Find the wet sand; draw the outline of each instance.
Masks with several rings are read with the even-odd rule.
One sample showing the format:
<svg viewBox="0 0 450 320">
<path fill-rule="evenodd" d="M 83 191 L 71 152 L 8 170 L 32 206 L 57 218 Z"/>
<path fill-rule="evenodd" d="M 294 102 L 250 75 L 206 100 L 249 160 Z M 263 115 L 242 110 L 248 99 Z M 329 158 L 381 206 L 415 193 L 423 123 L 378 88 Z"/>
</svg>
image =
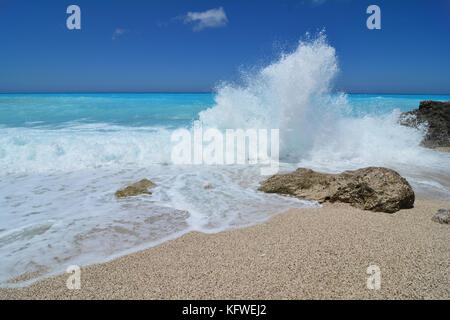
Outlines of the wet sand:
<svg viewBox="0 0 450 320">
<path fill-rule="evenodd" d="M 415 208 L 391 214 L 364 211 L 342 204 L 328 204 L 318 209 L 294 209 L 274 217 L 262 224 L 246 228 L 213 234 L 194 232 L 145 250 L 121 257 L 106 263 L 81 268 L 81 290 L 69 290 L 66 286 L 67 274 L 45 279 L 23 288 L 0 288 L 0 299 L 450 299 L 449 269 L 450 263 L 450 226 L 434 223 L 431 219 L 438 209 L 450 207 L 450 201 L 416 200 Z M 369 290 L 366 284 L 368 276 L 367 267 L 377 265 L 381 271 L 381 289 Z"/>
</svg>

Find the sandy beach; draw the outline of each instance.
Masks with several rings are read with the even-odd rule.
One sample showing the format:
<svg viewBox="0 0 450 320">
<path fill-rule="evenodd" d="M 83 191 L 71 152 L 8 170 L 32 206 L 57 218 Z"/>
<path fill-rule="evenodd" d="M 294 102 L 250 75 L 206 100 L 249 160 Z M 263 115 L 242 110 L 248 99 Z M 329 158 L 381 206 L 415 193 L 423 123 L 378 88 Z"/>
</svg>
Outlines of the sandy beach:
<svg viewBox="0 0 450 320">
<path fill-rule="evenodd" d="M 431 221 L 431 217 L 441 208 L 450 207 L 450 201 L 417 200 L 413 209 L 403 210 L 392 214 L 364 211 L 342 204 L 327 204 L 318 209 L 295 209 L 276 216 L 262 224 L 246 228 L 211 234 L 193 232 L 151 248 L 116 259 L 106 263 L 81 268 L 81 290 L 70 290 L 66 288 L 67 273 L 39 281 L 25 288 L 0 288 L 0 299 L 450 299 L 449 275 L 450 231 L 449 226 Z M 365 272 L 370 265 L 378 265 L 381 270 L 381 290 L 369 290 L 365 284 L 369 275 Z"/>
</svg>

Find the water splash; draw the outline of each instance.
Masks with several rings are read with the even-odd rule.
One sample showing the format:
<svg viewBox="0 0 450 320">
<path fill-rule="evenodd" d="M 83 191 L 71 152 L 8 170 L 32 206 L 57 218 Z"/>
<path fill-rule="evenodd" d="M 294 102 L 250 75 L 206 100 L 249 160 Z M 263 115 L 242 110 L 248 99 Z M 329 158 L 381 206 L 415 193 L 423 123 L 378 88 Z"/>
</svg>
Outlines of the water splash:
<svg viewBox="0 0 450 320">
<path fill-rule="evenodd" d="M 218 90 L 215 106 L 205 111 L 200 112 L 200 119 L 204 125 L 221 129 L 230 128 L 253 128 L 280 129 L 280 141 L 281 157 L 286 160 L 294 157 L 298 158 L 310 150 L 319 134 L 330 129 L 334 121 L 348 106 L 345 95 L 331 95 L 331 84 L 338 71 L 338 67 L 335 49 L 327 43 L 324 33 L 322 31 L 315 40 L 300 41 L 296 49 L 288 53 L 283 53 L 277 61 L 263 68 L 253 75 L 245 75 L 243 87 L 232 84 L 223 84 Z"/>
</svg>

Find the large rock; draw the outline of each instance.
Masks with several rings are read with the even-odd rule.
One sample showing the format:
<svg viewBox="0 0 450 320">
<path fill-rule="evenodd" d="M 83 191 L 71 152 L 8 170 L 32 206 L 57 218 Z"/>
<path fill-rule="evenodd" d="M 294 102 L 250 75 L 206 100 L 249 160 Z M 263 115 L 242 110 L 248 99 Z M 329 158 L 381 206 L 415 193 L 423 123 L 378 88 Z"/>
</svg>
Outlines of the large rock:
<svg viewBox="0 0 450 320">
<path fill-rule="evenodd" d="M 443 224 L 449 224 L 450 220 L 450 209 L 439 209 L 436 214 L 432 217 L 432 221 L 434 221 Z"/>
<path fill-rule="evenodd" d="M 402 113 L 399 122 L 403 125 L 419 128 L 424 127 L 427 131 L 427 132 L 422 142 L 423 147 L 435 148 L 440 147 L 440 151 L 448 150 L 450 146 L 450 101 L 442 102 L 429 100 L 431 101 L 424 101 L 420 102 L 419 108 L 412 111 Z"/>
<path fill-rule="evenodd" d="M 300 168 L 291 173 L 274 175 L 266 180 L 261 182 L 261 186 L 258 190 L 270 193 L 276 193 L 290 195 L 300 199 L 311 200 L 315 200 L 321 203 L 326 201 L 333 202 L 344 202 L 365 210 L 379 211 L 391 213 L 395 212 L 401 209 L 412 208 L 414 203 L 415 197 L 414 193 L 408 182 L 395 171 L 390 169 L 379 167 L 369 167 L 351 171 L 346 171 L 340 174 L 328 174 L 315 172 L 309 169 Z"/>
<path fill-rule="evenodd" d="M 151 188 L 157 186 L 153 182 L 147 179 L 143 179 L 122 189 L 115 192 L 115 196 L 118 198 L 133 196 L 139 195 L 142 194 L 152 194 L 152 192 L 148 191 L 148 188 Z"/>
</svg>

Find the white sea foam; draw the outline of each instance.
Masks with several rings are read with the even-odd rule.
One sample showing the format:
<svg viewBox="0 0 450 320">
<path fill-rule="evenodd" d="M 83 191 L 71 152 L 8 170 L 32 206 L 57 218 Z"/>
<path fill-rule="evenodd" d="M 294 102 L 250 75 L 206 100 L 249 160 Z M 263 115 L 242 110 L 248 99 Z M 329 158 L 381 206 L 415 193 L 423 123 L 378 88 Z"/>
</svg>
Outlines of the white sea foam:
<svg viewBox="0 0 450 320">
<path fill-rule="evenodd" d="M 76 170 L 89 168 L 126 166 L 141 167 L 156 163 L 165 163 L 170 160 L 170 134 L 166 129 L 160 128 L 125 127 L 109 125 L 101 124 L 70 125 L 58 129 L 48 128 L 6 128 L 0 129 L 0 165 L 4 173 L 40 173 Z"/>
</svg>

